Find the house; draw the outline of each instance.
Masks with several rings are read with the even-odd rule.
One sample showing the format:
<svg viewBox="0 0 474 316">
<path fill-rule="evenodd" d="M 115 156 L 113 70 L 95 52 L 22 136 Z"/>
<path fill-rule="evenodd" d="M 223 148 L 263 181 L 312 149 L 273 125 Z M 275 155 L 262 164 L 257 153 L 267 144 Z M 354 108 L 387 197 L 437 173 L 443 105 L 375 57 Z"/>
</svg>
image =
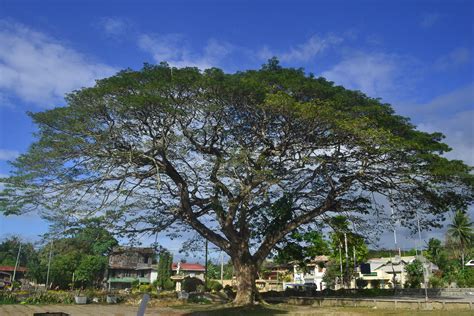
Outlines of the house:
<svg viewBox="0 0 474 316">
<path fill-rule="evenodd" d="M 279 291 L 283 290 L 283 285 L 284 283 L 292 280 L 292 276 L 293 268 L 292 264 L 278 264 L 270 259 L 266 259 L 262 265 L 261 270 L 258 274 L 258 277 L 256 281 L 256 286 L 259 291 Z"/>
<path fill-rule="evenodd" d="M 394 288 L 394 281 L 396 287 L 403 287 L 407 279 L 405 268 L 408 264 L 412 263 L 415 259 L 424 260 L 427 268 L 428 279 L 433 272 L 433 271 L 438 270 L 438 267 L 425 259 L 415 257 L 415 256 L 396 256 L 392 258 L 379 258 L 369 259 L 367 263 L 362 265 L 360 270 L 359 277 L 364 280 L 368 281 L 368 288 L 373 288 L 377 287 L 382 288 Z"/>
<path fill-rule="evenodd" d="M 138 281 L 139 283 L 148 284 L 153 282 L 157 277 L 155 262 L 156 254 L 154 248 L 124 247 L 117 247 L 112 250 L 109 259 L 107 273 L 107 283 L 109 289 L 119 289 L 130 288 L 133 283 Z"/>
<path fill-rule="evenodd" d="M 15 280 L 17 281 L 21 281 L 25 279 L 25 275 L 28 270 L 24 267 L 17 267 L 15 273 L 15 267 L 13 266 L 0 266 L 0 288 L 4 287 L 6 285 L 10 285 L 12 281 L 14 272 L 15 274 Z"/>
<path fill-rule="evenodd" d="M 172 270 L 172 275 L 176 276 L 179 275 L 185 277 L 192 277 L 200 279 L 203 281 L 205 280 L 205 268 L 203 265 L 196 263 L 187 263 L 180 262 L 176 263 L 173 263 L 171 268 Z"/>
<path fill-rule="evenodd" d="M 323 291 L 326 287 L 325 283 L 323 281 L 323 277 L 326 271 L 326 265 L 330 257 L 322 255 L 323 256 L 317 256 L 313 259 L 303 268 L 296 264 L 293 267 L 294 270 L 293 275 L 293 283 L 289 283 L 284 286 L 286 287 L 311 287 L 318 291 Z"/>
</svg>

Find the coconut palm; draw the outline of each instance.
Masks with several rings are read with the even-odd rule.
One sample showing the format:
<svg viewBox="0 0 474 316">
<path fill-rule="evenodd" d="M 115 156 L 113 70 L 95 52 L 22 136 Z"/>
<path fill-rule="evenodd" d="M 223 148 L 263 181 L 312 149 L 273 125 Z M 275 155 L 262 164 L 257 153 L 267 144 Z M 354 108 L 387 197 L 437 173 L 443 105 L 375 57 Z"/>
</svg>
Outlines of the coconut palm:
<svg viewBox="0 0 474 316">
<path fill-rule="evenodd" d="M 459 246 L 459 249 L 461 253 L 462 266 L 464 270 L 464 261 L 465 251 L 471 244 L 474 238 L 473 227 L 473 222 L 471 222 L 469 216 L 463 211 L 459 210 L 455 212 L 455 214 L 452 223 L 448 225 L 448 237 Z"/>
</svg>

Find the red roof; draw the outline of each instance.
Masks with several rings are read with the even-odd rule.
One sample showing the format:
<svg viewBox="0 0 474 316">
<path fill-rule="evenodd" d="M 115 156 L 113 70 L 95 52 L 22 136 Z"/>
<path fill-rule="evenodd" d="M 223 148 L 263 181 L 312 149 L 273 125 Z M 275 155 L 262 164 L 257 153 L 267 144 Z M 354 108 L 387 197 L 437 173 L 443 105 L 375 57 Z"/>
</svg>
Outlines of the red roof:
<svg viewBox="0 0 474 316">
<path fill-rule="evenodd" d="M 205 267 L 200 264 L 194 263 L 180 263 L 180 270 L 185 271 L 200 271 L 204 272 L 205 271 Z M 172 266 L 172 270 L 175 271 L 177 270 L 177 263 L 173 263 Z"/>
<path fill-rule="evenodd" d="M 15 269 L 15 267 L 13 266 L 0 266 L 0 271 L 5 272 L 13 272 Z M 17 267 L 17 271 L 20 272 L 26 272 L 28 269 L 25 267 Z"/>
</svg>

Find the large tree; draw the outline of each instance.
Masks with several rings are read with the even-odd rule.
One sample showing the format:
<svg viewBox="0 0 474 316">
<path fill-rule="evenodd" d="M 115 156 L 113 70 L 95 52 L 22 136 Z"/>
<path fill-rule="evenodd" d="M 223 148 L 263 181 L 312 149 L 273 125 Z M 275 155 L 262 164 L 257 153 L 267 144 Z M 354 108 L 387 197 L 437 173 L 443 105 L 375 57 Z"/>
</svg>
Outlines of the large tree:
<svg viewBox="0 0 474 316">
<path fill-rule="evenodd" d="M 237 280 L 236 304 L 251 304 L 255 297 L 255 278 L 259 267 L 276 244 L 285 236 L 301 226 L 330 215 L 340 213 L 366 215 L 380 210 L 373 201 L 374 191 L 377 197 L 391 195 L 390 200 L 399 212 L 402 223 L 412 222 L 418 214 L 423 226 L 437 224 L 447 210 L 466 207 L 472 201 L 473 185 L 469 167 L 458 161 L 450 161 L 440 156 L 450 148 L 442 142 L 443 134 L 419 132 L 406 118 L 396 115 L 390 105 L 305 73 L 302 69 L 282 68 L 274 58 L 260 69 L 228 74 L 214 68 L 202 72 L 195 68 L 171 68 L 167 64 L 147 65 L 140 71 L 125 70 L 112 77 L 98 81 L 94 87 L 82 89 L 67 95 L 67 106 L 30 114 L 38 128 L 37 138 L 28 151 L 13 162 L 14 171 L 7 180 L 3 196 L 3 211 L 11 214 L 35 209 L 47 214 L 72 214 L 67 218 L 80 218 L 99 214 L 118 226 L 118 232 L 131 234 L 152 233 L 165 228 L 174 233 L 186 228 L 192 229 L 227 253 L 232 260 Z"/>
</svg>

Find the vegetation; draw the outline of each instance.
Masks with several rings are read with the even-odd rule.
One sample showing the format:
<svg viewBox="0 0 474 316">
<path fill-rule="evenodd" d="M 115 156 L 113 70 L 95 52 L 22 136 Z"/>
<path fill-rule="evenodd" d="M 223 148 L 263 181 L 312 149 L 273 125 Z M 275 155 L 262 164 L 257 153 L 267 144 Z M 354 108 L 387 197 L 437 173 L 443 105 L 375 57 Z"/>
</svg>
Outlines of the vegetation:
<svg viewBox="0 0 474 316">
<path fill-rule="evenodd" d="M 465 264 L 465 254 L 466 250 L 472 245 L 474 239 L 473 224 L 470 220 L 468 216 L 464 211 L 459 210 L 455 212 L 454 217 L 452 223 L 448 225 L 448 237 L 454 246 L 458 247 L 461 257 L 461 262 L 463 269 Z"/>
<path fill-rule="evenodd" d="M 418 260 L 415 259 L 414 261 L 404 267 L 407 274 L 406 278 L 407 278 L 406 282 L 405 287 L 414 288 L 420 288 L 424 280 L 423 274 L 424 272 L 422 263 Z"/>
<path fill-rule="evenodd" d="M 51 264 L 49 280 L 53 288 L 66 289 L 73 287 L 96 287 L 101 285 L 107 265 L 107 256 L 112 247 L 118 244 L 116 239 L 106 230 L 89 223 L 81 229 L 76 229 L 66 232 L 67 236 L 62 238 L 58 238 L 45 244 L 37 250 L 30 243 L 23 243 L 19 263 L 20 266 L 26 266 L 28 269 L 27 277 L 31 280 L 37 283 L 46 283 L 47 275 L 47 269 L 51 252 Z M 0 245 L 0 265 L 9 265 L 14 266 L 15 260 L 12 264 L 12 256 L 16 259 L 20 240 L 17 236 L 4 240 Z"/>
<path fill-rule="evenodd" d="M 27 152 L 12 162 L 13 174 L 4 181 L 0 208 L 6 214 L 16 214 L 40 208 L 49 219 L 71 219 L 99 216 L 121 234 L 135 235 L 165 229 L 174 234 L 191 228 L 228 254 L 232 261 L 238 285 L 235 304 L 253 304 L 256 295 L 255 280 L 258 269 L 276 245 L 286 236 L 299 228 L 336 213 L 349 214 L 355 224 L 379 212 L 379 206 L 372 199 L 374 193 L 390 197 L 404 226 L 420 218 L 424 228 L 440 225 L 446 211 L 466 208 L 473 198 L 473 176 L 470 168 L 461 162 L 446 159 L 441 155 L 450 150 L 442 141 L 443 134 L 417 131 L 407 118 L 396 115 L 391 106 L 357 91 L 351 91 L 298 69 L 281 67 L 275 58 L 259 69 L 229 74 L 215 68 L 202 72 L 195 68 L 171 68 L 168 64 L 146 65 L 139 71 L 125 70 L 110 78 L 99 80 L 94 87 L 79 90 L 67 95 L 67 106 L 30 114 L 38 128 L 37 139 Z"/>
<path fill-rule="evenodd" d="M 171 253 L 163 249 L 159 256 L 158 267 L 158 277 L 155 284 L 159 289 L 170 290 L 174 289 L 174 282 L 170 279 L 171 275 L 171 269 L 173 261 L 173 257 Z"/>
</svg>

